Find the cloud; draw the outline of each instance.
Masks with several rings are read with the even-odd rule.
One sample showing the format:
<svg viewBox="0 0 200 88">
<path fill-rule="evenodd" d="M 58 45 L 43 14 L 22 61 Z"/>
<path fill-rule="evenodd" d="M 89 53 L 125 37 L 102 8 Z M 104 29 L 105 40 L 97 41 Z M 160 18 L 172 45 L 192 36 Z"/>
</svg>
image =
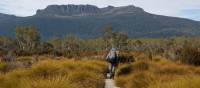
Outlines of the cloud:
<svg viewBox="0 0 200 88">
<path fill-rule="evenodd" d="M 184 10 L 183 10 L 179 13 L 181 17 L 186 17 L 191 19 L 198 20 L 200 21 L 200 9 L 186 9 Z"/>
<path fill-rule="evenodd" d="M 142 7 L 145 11 L 156 14 L 163 15 L 171 16 L 180 17 L 188 18 L 196 20 L 200 20 L 195 18 L 194 18 L 192 14 L 200 15 L 200 14 L 196 13 L 188 12 L 187 14 L 188 14 L 187 16 L 183 14 L 186 14 L 186 13 L 181 12 L 188 9 L 200 9 L 200 0 L 136 0 L 134 1 L 136 6 Z M 190 17 L 188 13 L 191 13 L 191 15 Z"/>
<path fill-rule="evenodd" d="M 187 9 L 198 8 L 195 6 L 199 5 L 200 7 L 200 1 L 198 0 L 183 0 L 185 1 L 181 0 L 135 0 L 135 5 L 139 6 L 145 9 L 146 11 L 155 13 L 160 14 L 173 15 L 177 15 L 178 12 L 184 9 Z"/>
<path fill-rule="evenodd" d="M 0 5 L 0 12 L 3 13 L 12 14 L 20 16 L 29 16 L 35 14 L 37 9 L 42 9 L 49 5 L 54 4 L 59 4 L 57 5 L 66 4 L 89 4 L 96 5 L 100 7 L 104 7 L 108 5 L 118 6 L 133 5 L 133 4 L 144 9 L 146 11 L 152 13 L 161 15 L 174 16 L 191 18 L 193 17 L 183 15 L 184 13 L 182 13 L 182 11 L 188 9 L 200 9 L 200 1 L 198 0 L 158 0 L 1 0 Z"/>
<path fill-rule="evenodd" d="M 20 16 L 26 16 L 35 14 L 36 10 L 40 8 L 44 8 L 46 6 L 50 4 L 55 4 L 51 2 L 55 2 L 56 5 L 57 1 L 61 1 L 59 0 L 55 1 L 57 0 L 4 0 L 0 2 L 0 4 L 4 5 L 5 6 L 0 6 L 0 8 L 4 8 L 4 11 L 10 13 L 10 14 L 14 14 Z"/>
<path fill-rule="evenodd" d="M 133 1 L 131 0 L 1 0 L 0 5 L 0 9 L 4 9 L 4 10 L 0 12 L 11 14 L 14 14 L 20 16 L 29 16 L 35 14 L 37 9 L 42 9 L 49 5 L 56 4 L 60 5 L 63 4 L 89 4 L 96 5 L 100 7 L 104 7 L 108 5 L 112 5 L 117 6 L 127 5 L 131 2 Z"/>
</svg>

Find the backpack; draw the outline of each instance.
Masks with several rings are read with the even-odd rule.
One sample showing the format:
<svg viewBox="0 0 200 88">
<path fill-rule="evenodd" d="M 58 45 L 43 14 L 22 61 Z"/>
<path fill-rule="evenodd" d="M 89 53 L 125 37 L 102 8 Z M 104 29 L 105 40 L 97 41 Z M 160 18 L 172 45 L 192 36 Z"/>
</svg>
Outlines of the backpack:
<svg viewBox="0 0 200 88">
<path fill-rule="evenodd" d="M 110 63 L 115 63 L 117 59 L 117 56 L 116 51 L 111 51 L 108 56 L 107 59 Z"/>
</svg>

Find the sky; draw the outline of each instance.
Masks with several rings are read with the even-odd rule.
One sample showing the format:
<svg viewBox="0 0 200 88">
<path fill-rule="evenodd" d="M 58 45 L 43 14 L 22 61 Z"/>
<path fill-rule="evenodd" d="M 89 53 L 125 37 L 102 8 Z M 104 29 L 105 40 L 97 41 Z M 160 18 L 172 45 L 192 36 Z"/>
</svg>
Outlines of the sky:
<svg viewBox="0 0 200 88">
<path fill-rule="evenodd" d="M 0 0 L 0 13 L 10 14 L 18 16 L 30 16 L 35 14 L 38 9 L 43 9 L 49 5 L 55 4 L 60 5 L 75 4 L 79 5 L 80 4 L 88 4 L 95 5 L 99 7 L 105 7 L 109 5 L 115 6 L 119 6 L 134 5 L 142 8 L 146 11 L 150 13 L 161 15 L 162 15 L 187 18 L 200 21 L 200 0 Z"/>
</svg>

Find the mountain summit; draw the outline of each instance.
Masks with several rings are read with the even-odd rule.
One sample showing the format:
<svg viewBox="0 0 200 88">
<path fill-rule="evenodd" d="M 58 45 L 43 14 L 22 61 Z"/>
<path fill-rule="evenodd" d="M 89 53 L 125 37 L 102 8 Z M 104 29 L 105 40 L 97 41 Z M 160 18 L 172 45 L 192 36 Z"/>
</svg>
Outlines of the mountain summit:
<svg viewBox="0 0 200 88">
<path fill-rule="evenodd" d="M 41 10 L 38 10 L 35 16 L 86 16 L 103 15 L 109 15 L 114 14 L 112 15 L 120 14 L 131 13 L 135 13 L 144 12 L 144 10 L 142 9 L 131 5 L 129 6 L 118 7 L 110 6 L 103 8 L 99 8 L 95 6 L 91 5 L 51 5 L 46 8 Z"/>
<path fill-rule="evenodd" d="M 15 37 L 15 28 L 21 26 L 33 26 L 37 27 L 41 34 L 44 39 L 48 39 L 54 37 L 62 37 L 68 34 L 74 34 L 82 38 L 94 38 L 102 35 L 103 28 L 109 25 L 113 26 L 114 31 L 122 32 L 126 33 L 129 37 L 134 38 L 158 38 L 162 37 L 185 36 L 200 36 L 200 21 L 195 21 L 188 19 L 174 17 L 164 16 L 153 14 L 146 12 L 141 8 L 132 5 L 128 6 L 124 6 L 118 7 L 110 6 L 102 8 L 97 7 L 92 5 L 50 5 L 44 9 L 38 10 L 36 14 L 32 16 L 28 17 L 20 17 L 12 16 L 4 14 L 0 14 L 0 35 L 5 35 L 11 37 Z"/>
<path fill-rule="evenodd" d="M 57 16 L 55 15 L 62 16 L 69 16 L 84 15 L 91 15 L 96 14 L 100 12 L 100 9 L 98 7 L 90 5 L 51 5 L 46 8 L 42 10 L 38 10 L 36 14 L 36 16 Z"/>
</svg>

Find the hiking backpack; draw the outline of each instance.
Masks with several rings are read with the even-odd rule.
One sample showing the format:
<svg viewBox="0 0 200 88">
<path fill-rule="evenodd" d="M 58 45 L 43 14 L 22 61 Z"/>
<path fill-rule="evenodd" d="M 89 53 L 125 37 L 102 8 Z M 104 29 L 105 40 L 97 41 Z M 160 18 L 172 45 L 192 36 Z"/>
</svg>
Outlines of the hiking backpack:
<svg viewBox="0 0 200 88">
<path fill-rule="evenodd" d="M 117 56 L 116 51 L 111 51 L 108 56 L 107 59 L 110 63 L 115 63 L 117 59 Z"/>
</svg>

